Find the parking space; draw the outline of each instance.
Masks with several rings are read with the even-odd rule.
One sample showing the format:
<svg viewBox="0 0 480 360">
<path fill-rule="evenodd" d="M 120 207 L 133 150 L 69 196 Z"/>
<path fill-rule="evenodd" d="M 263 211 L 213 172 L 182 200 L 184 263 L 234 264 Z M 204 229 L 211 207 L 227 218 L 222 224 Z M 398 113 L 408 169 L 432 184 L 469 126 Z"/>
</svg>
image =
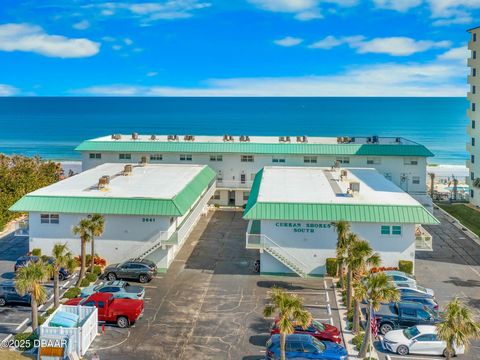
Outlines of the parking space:
<svg viewBox="0 0 480 360">
<path fill-rule="evenodd" d="M 440 225 L 426 227 L 433 237 L 433 252 L 416 252 L 415 273 L 418 283 L 433 289 L 437 300 L 442 309 L 455 295 L 461 298 L 480 316 L 480 245 L 476 243 L 463 231 L 452 224 L 452 219 L 436 209 L 434 215 L 441 221 Z M 480 341 L 474 341 L 466 354 L 461 356 L 461 359 L 470 360 L 480 359 Z M 389 354 L 392 360 L 409 359 L 426 359 L 430 360 L 441 359 L 441 357 L 429 356 L 400 356 L 393 354 Z"/>
<path fill-rule="evenodd" d="M 153 280 L 146 289 L 145 314 L 133 328 L 123 330 L 112 327 L 106 327 L 105 333 L 98 337 L 89 351 L 90 355 L 96 353 L 103 359 L 129 359 L 134 352 L 140 359 L 215 359 L 263 359 L 265 351 L 265 346 L 273 319 L 264 319 L 262 313 L 267 300 L 267 292 L 274 285 L 303 296 L 306 305 L 316 319 L 338 326 L 339 319 L 333 314 L 336 307 L 330 285 L 321 278 L 303 279 L 296 277 L 279 277 L 261 276 L 253 272 L 253 265 L 258 256 L 257 251 L 245 249 L 245 238 L 246 224 L 241 218 L 242 213 L 238 211 L 216 211 L 201 220 L 178 255 L 168 272 Z"/>
<path fill-rule="evenodd" d="M 14 272 L 13 270 L 16 259 L 28 252 L 28 238 L 24 237 L 15 237 L 13 233 L 0 238 L 0 281 L 14 279 Z M 7 305 L 4 307 L 0 307 L 0 341 L 7 339 L 16 333 L 24 331 L 30 324 L 31 309 L 29 306 L 15 305 Z M 49 293 L 48 301 L 39 307 L 39 313 L 42 314 L 53 305 L 53 282 L 49 281 L 46 285 L 47 290 Z M 73 277 L 61 283 L 62 288 L 60 293 L 62 294 L 76 279 L 76 274 Z"/>
</svg>

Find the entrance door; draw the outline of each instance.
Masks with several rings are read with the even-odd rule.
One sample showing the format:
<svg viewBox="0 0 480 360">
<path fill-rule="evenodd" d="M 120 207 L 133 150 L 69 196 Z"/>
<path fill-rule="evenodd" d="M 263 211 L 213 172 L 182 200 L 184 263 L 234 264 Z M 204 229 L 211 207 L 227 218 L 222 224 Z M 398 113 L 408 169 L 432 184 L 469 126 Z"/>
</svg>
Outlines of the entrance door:
<svg viewBox="0 0 480 360">
<path fill-rule="evenodd" d="M 233 206 L 235 205 L 235 191 L 230 190 L 228 193 L 228 205 Z"/>
</svg>

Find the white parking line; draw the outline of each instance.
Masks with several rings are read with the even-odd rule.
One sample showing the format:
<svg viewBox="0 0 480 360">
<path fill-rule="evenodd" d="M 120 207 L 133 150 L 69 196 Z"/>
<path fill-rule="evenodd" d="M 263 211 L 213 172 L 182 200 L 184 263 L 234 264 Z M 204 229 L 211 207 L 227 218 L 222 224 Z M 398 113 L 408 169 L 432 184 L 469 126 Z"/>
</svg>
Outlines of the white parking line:
<svg viewBox="0 0 480 360">
<path fill-rule="evenodd" d="M 19 331 L 29 320 L 29 318 L 26 318 L 24 321 L 15 328 L 15 331 Z"/>
<path fill-rule="evenodd" d="M 304 307 L 319 308 L 327 308 L 327 310 L 329 306 L 327 303 L 327 305 L 311 304 L 304 304 Z"/>
<path fill-rule="evenodd" d="M 4 325 L 8 326 L 19 325 L 19 323 L 14 323 L 0 322 L 0 325 Z"/>
<path fill-rule="evenodd" d="M 330 300 L 329 301 L 329 296 L 328 292 L 325 292 L 326 300 L 328 304 Z"/>
<path fill-rule="evenodd" d="M 333 325 L 333 319 L 334 318 L 330 317 L 330 323 L 333 327 L 334 323 Z"/>
<path fill-rule="evenodd" d="M 325 279 L 324 282 L 324 289 L 327 290 L 327 284 Z"/>
<path fill-rule="evenodd" d="M 331 309 L 330 304 L 327 304 L 327 310 L 329 315 L 331 315 Z"/>
<path fill-rule="evenodd" d="M 414 360 L 440 360 L 443 358 L 427 357 L 408 356 L 389 355 L 385 355 L 391 358 L 390 359 L 398 359 L 407 360 L 405 359 Z"/>
<path fill-rule="evenodd" d="M 9 334 L 6 338 L 1 341 L 5 344 L 8 344 L 8 342 L 13 336 L 13 334 Z"/>
<path fill-rule="evenodd" d="M 62 289 L 68 288 L 67 287 L 70 283 L 71 280 L 68 280 L 64 285 L 63 283 Z"/>
</svg>

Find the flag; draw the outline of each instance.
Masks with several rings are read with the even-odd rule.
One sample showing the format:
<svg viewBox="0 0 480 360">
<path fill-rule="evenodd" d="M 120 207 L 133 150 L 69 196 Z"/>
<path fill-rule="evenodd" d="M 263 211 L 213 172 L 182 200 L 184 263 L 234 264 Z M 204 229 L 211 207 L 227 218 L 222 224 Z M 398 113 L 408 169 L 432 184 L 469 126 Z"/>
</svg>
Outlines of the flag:
<svg viewBox="0 0 480 360">
<path fill-rule="evenodd" d="M 375 315 L 374 311 L 372 309 L 371 319 L 371 323 L 370 323 L 372 334 L 372 335 L 376 340 L 378 337 L 378 323 L 376 318 Z"/>
</svg>

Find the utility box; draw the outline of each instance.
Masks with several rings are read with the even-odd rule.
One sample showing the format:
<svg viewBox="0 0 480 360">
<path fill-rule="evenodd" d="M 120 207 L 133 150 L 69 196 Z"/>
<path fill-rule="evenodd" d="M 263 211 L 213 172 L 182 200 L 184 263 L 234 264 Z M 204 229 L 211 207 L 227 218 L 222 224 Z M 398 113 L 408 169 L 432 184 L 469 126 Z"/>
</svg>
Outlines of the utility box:
<svg viewBox="0 0 480 360">
<path fill-rule="evenodd" d="M 95 338 L 98 330 L 98 311 L 96 307 L 84 306 L 76 306 L 60 305 L 58 309 L 53 312 L 39 328 L 39 346 L 37 360 L 59 360 L 68 359 L 69 354 L 75 353 L 80 357 L 84 355 Z"/>
</svg>

